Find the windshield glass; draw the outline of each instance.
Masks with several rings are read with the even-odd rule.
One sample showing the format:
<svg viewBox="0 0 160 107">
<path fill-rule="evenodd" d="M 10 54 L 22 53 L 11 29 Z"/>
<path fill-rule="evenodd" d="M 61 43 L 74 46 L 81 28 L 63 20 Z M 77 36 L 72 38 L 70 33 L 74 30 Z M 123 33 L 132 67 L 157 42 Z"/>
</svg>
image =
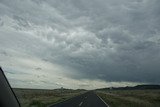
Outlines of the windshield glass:
<svg viewBox="0 0 160 107">
<path fill-rule="evenodd" d="M 31 105 L 45 106 L 52 105 L 85 93 L 89 90 L 94 90 L 94 92 L 87 93 L 88 97 L 94 93 L 104 100 L 108 105 L 112 105 L 110 99 L 105 99 L 107 96 L 115 101 L 115 105 L 119 105 L 118 101 L 114 99 L 117 95 L 121 95 L 121 99 L 132 103 L 136 103 L 140 102 L 142 107 L 147 104 L 150 105 L 154 104 L 159 105 L 160 92 L 154 88 L 159 89 L 160 79 L 160 15 L 160 0 L 10 0 L 0 0 L 0 65 L 19 99 L 22 105 L 20 106 L 33 106 Z M 146 96 L 153 96 L 155 98 L 138 100 L 140 98 L 139 93 L 145 93 Z M 107 90 L 114 90 L 116 87 L 121 89 L 125 88 L 126 92 L 117 91 L 110 94 L 109 95 Z M 130 93 L 129 89 L 135 94 L 129 96 L 133 100 L 132 102 L 125 98 L 125 95 Z M 79 102 L 77 105 L 83 106 L 84 102 L 83 103 Z M 97 91 L 94 89 L 105 89 Z M 151 91 L 146 91 L 145 89 L 150 89 Z M 133 92 L 132 88 L 137 90 Z"/>
</svg>

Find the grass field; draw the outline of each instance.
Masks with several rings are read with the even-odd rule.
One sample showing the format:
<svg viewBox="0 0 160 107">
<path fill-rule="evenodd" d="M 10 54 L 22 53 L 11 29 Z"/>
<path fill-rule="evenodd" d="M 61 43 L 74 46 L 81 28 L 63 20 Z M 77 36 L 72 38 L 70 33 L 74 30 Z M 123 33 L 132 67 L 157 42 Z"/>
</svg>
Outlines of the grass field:
<svg viewBox="0 0 160 107">
<path fill-rule="evenodd" d="M 97 94 L 111 107 L 160 107 L 160 90 L 108 90 L 104 91 L 97 91 Z"/>
<path fill-rule="evenodd" d="M 57 103 L 68 99 L 83 93 L 86 91 L 83 90 L 70 90 L 66 89 L 62 90 L 59 89 L 55 90 L 47 90 L 31 89 L 13 89 L 21 105 L 21 107 L 47 107 L 48 105 Z"/>
</svg>

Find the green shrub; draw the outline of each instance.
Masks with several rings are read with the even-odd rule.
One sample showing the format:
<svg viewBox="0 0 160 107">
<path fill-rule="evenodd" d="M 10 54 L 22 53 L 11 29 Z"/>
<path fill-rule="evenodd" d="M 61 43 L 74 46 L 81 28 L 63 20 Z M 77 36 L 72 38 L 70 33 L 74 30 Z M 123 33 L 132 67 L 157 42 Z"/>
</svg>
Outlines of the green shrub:
<svg viewBox="0 0 160 107">
<path fill-rule="evenodd" d="M 30 103 L 29 107 L 45 107 L 45 104 L 40 101 L 36 100 L 34 100 Z"/>
</svg>

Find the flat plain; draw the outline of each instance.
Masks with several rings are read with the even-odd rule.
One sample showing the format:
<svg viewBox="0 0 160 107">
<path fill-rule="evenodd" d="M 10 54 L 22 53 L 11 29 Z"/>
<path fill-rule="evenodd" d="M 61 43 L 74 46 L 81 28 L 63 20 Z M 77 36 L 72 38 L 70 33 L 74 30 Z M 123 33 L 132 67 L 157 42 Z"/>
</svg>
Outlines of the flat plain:
<svg viewBox="0 0 160 107">
<path fill-rule="evenodd" d="M 95 90 L 95 93 L 100 97 L 111 107 L 160 107 L 160 89 L 146 89 L 144 90 Z M 13 89 L 22 107 L 47 107 L 47 106 L 56 104 L 80 95 L 88 91 L 85 90 L 80 90 L 62 89 L 64 90 L 58 89 L 51 90 L 33 89 L 21 89 L 15 88 L 17 89 Z"/>
<path fill-rule="evenodd" d="M 46 107 L 52 104 L 54 104 L 65 101 L 66 100 L 81 94 L 87 91 L 83 90 L 79 90 L 63 89 L 64 90 L 60 89 L 51 90 L 35 89 L 21 89 L 15 88 L 17 89 L 13 89 L 20 103 L 21 107 Z"/>
<path fill-rule="evenodd" d="M 97 91 L 97 94 L 108 104 L 109 104 L 110 107 L 160 107 L 160 91 L 159 89 L 157 90 L 105 90 Z"/>
</svg>

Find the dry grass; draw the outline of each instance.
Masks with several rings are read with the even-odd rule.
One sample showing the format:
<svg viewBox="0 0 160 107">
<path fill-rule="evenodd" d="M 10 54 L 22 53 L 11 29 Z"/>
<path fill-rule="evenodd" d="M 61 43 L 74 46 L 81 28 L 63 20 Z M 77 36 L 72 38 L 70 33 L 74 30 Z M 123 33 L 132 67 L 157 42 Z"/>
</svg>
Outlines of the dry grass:
<svg viewBox="0 0 160 107">
<path fill-rule="evenodd" d="M 118 90 L 114 91 L 115 90 L 111 91 L 97 91 L 97 94 L 105 101 L 111 106 L 109 107 L 160 107 L 160 90 Z"/>
<path fill-rule="evenodd" d="M 28 89 L 14 89 L 14 91 L 22 107 L 46 107 L 51 104 L 53 104 L 66 100 L 70 98 L 78 95 L 83 93 L 84 92 L 86 91 L 82 90 L 62 90 L 64 91 L 56 90 L 44 90 Z"/>
</svg>

